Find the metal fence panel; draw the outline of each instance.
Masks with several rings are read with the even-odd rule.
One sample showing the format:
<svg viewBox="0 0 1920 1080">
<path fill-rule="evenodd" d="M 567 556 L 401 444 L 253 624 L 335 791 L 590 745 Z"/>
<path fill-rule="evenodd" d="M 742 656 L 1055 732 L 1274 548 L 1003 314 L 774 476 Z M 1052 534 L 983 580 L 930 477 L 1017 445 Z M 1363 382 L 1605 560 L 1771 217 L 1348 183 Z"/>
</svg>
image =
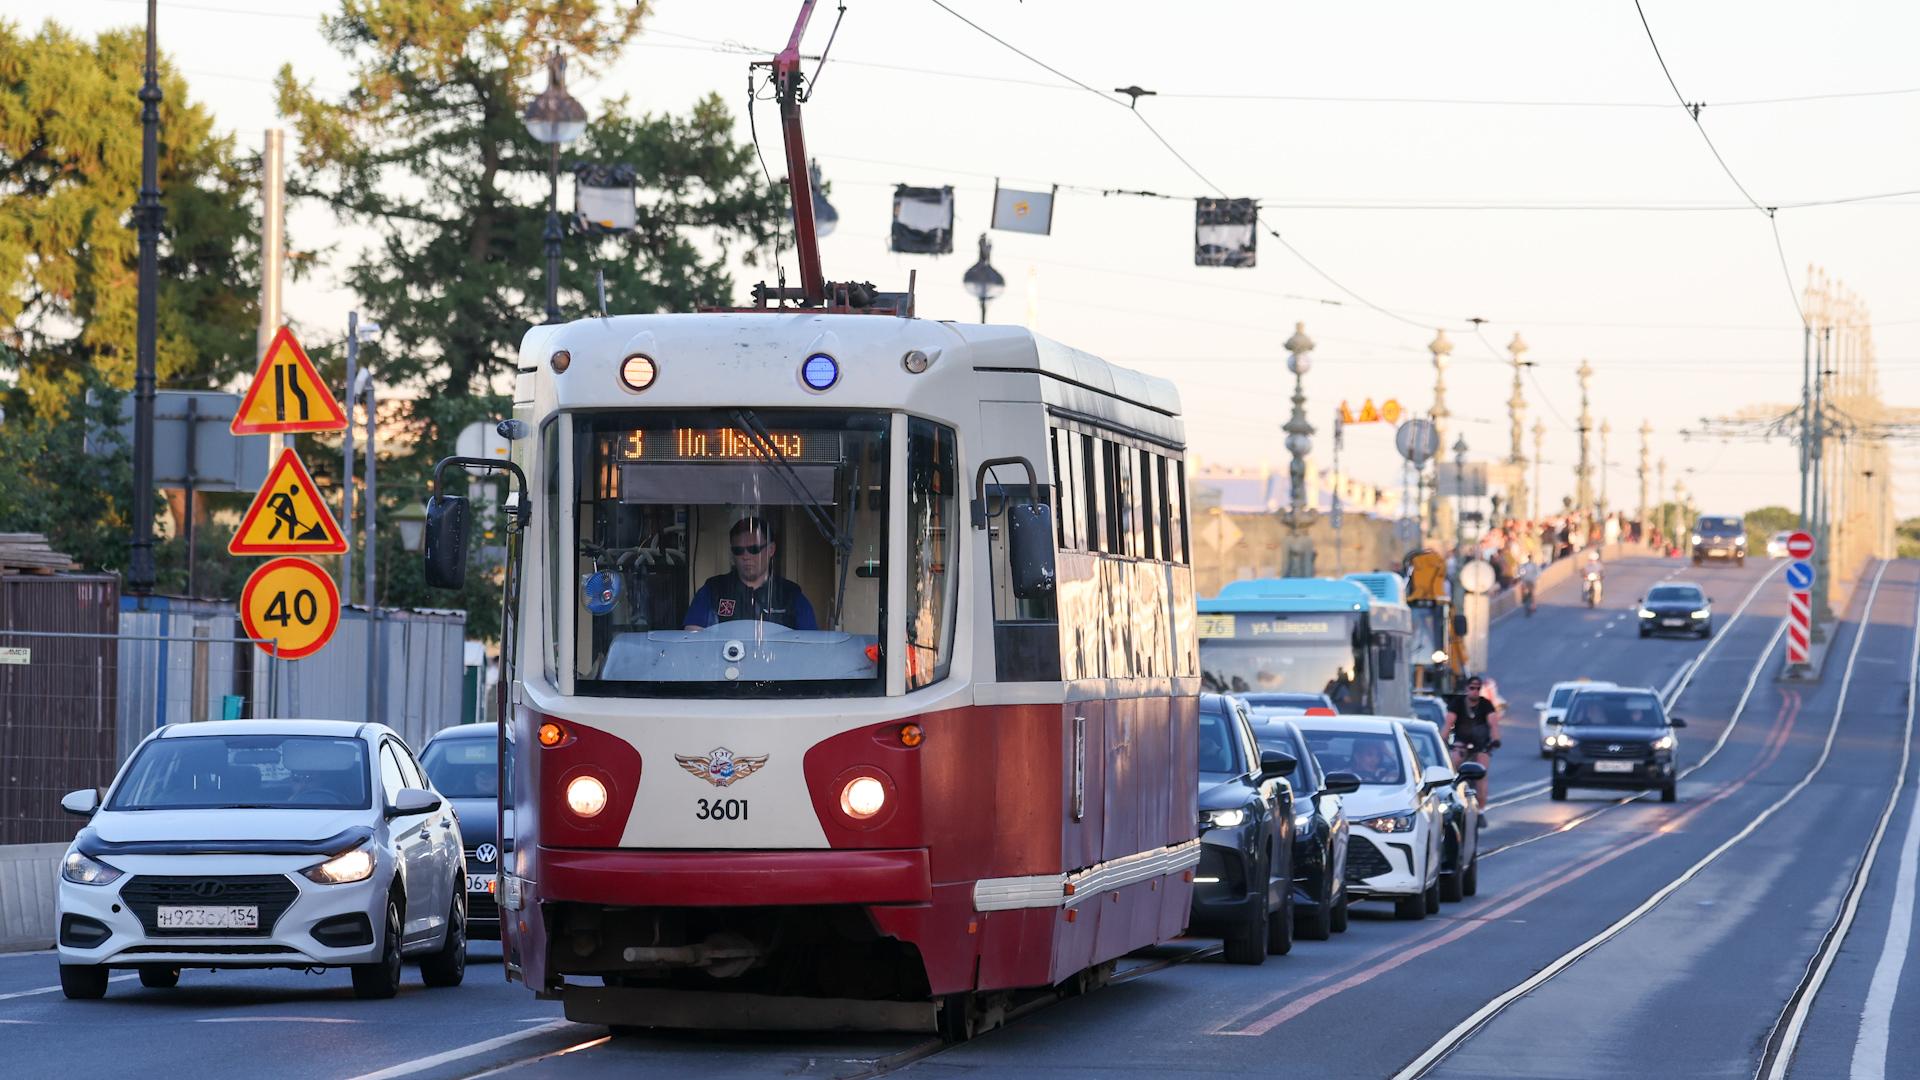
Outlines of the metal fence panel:
<svg viewBox="0 0 1920 1080">
<path fill-rule="evenodd" d="M 272 689 L 279 716 L 318 719 L 376 720 L 394 729 L 417 751 L 436 730 L 461 722 L 465 619 L 462 612 L 383 610 L 373 619 L 365 608 L 347 608 L 329 646 L 306 659 L 278 663 Z"/>
<path fill-rule="evenodd" d="M 60 811 L 57 800 L 68 791 L 106 783 L 113 775 L 116 721 L 114 692 L 116 659 L 112 633 L 118 579 L 100 575 L 23 575 L 0 577 L 0 844 L 66 842 L 76 830 L 77 821 Z"/>
<path fill-rule="evenodd" d="M 163 724 L 274 715 L 263 695 L 268 686 L 254 672 L 272 662 L 245 635 L 232 606 L 223 602 L 169 597 L 122 598 L 120 618 L 119 735 L 116 760 L 123 763 L 144 737 Z"/>
</svg>

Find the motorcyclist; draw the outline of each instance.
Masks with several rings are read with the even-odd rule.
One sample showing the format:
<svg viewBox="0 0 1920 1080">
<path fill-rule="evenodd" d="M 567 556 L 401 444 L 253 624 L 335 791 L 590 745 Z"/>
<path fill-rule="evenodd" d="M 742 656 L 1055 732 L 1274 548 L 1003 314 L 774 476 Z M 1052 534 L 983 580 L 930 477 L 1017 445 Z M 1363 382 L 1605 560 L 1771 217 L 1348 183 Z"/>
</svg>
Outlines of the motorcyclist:
<svg viewBox="0 0 1920 1080">
<path fill-rule="evenodd" d="M 1604 566 L 1598 549 L 1590 549 L 1585 560 L 1583 571 L 1583 591 L 1590 606 L 1597 606 L 1601 601 L 1604 582 Z"/>
<path fill-rule="evenodd" d="M 1535 606 L 1536 590 L 1539 574 L 1539 567 L 1529 555 L 1516 571 L 1516 578 L 1519 584 L 1521 600 L 1526 611 L 1531 614 Z"/>
</svg>

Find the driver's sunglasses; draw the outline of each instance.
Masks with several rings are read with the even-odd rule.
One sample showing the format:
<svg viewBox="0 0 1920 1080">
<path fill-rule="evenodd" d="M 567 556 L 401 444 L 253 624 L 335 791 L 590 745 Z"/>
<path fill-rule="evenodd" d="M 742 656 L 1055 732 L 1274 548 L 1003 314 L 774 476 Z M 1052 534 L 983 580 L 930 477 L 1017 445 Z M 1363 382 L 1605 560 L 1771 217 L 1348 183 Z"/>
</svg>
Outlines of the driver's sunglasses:
<svg viewBox="0 0 1920 1080">
<path fill-rule="evenodd" d="M 1471 683 L 1466 686 L 1466 690 L 1470 692 L 1477 692 L 1482 689 L 1482 685 L 1477 683 Z"/>
<path fill-rule="evenodd" d="M 748 545 L 731 545 L 731 553 L 736 556 L 749 555 L 757 555 L 766 549 L 770 542 L 763 542 L 758 544 Z"/>
</svg>

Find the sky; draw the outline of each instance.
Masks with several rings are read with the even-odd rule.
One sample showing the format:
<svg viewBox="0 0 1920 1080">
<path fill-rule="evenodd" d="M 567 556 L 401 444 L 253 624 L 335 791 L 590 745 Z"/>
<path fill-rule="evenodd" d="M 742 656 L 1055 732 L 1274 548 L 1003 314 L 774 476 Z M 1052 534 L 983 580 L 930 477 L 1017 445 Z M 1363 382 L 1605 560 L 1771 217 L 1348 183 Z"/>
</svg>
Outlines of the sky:
<svg viewBox="0 0 1920 1080">
<path fill-rule="evenodd" d="M 1504 348 L 1517 332 L 1529 344 L 1525 427 L 1546 423 L 1541 482 L 1549 506 L 1573 491 L 1581 360 L 1592 363 L 1591 415 L 1612 425 L 1605 485 L 1614 506 L 1634 505 L 1641 422 L 1652 424 L 1651 451 L 1710 513 L 1798 503 L 1797 455 L 1792 446 L 1684 436 L 1704 418 L 1799 400 L 1803 334 L 1795 301 L 1812 265 L 1840 280 L 1870 307 L 1885 401 L 1920 405 L 1920 141 L 1920 78 L 1911 65 L 1920 4 L 1642 0 L 1646 25 L 1631 0 L 1578 5 L 1492 0 L 1457 6 L 1394 0 L 1365 4 L 1221 3 L 1183 8 L 1121 0 L 941 0 L 853 0 L 805 113 L 807 137 L 842 219 L 821 245 L 827 277 L 901 289 L 917 269 L 921 317 L 978 319 L 960 280 L 989 221 L 993 186 L 1060 189 L 1049 237 L 994 231 L 992 261 L 1009 283 L 988 314 L 1178 384 L 1192 453 L 1210 464 L 1286 467 L 1282 432 L 1293 392 L 1282 345 L 1300 322 L 1317 345 L 1306 387 L 1319 464 L 1325 464 L 1335 406 L 1393 398 L 1415 412 L 1432 407 L 1435 328 L 1448 327 L 1448 442 L 1464 436 L 1472 460 L 1507 457 L 1512 371 Z M 325 91 L 345 88 L 348 69 L 317 32 L 323 0 L 161 0 L 161 44 L 220 123 L 250 147 L 276 124 L 270 80 L 283 62 Z M 571 69 L 573 92 L 588 106 L 622 94 L 639 110 L 679 113 L 708 92 L 722 95 L 746 141 L 747 49 L 773 50 L 789 36 L 799 0 L 658 0 L 644 34 L 619 60 L 598 70 Z M 1255 197 L 1286 244 L 1262 234 L 1254 269 L 1193 267 L 1193 196 Z M 956 251 L 938 258 L 886 251 L 894 184 L 956 188 Z M 82 34 L 141 21 L 142 0 L 10 0 L 7 16 L 30 29 L 51 18 Z M 288 287 L 285 312 L 299 326 L 341 326 L 355 299 L 324 274 Z M 1342 467 L 1377 484 L 1399 484 L 1390 428 L 1349 428 Z M 293 207 L 289 239 L 326 237 L 342 265 L 356 242 L 316 207 Z M 1899 516 L 1920 515 L 1920 473 L 1895 478 Z M 759 105 L 760 130 L 777 178 L 781 169 L 774 106 Z M 836 0 L 821 0 L 806 46 L 817 54 L 833 26 Z M 1157 91 L 1138 108 L 1068 80 L 1102 91 L 1129 85 Z M 1813 208 L 1789 204 L 1901 192 L 1894 197 Z M 1686 101 L 1703 104 L 1698 127 L 1677 101 L 1660 58 Z M 741 303 L 760 271 L 735 273 Z M 1101 194 L 1117 188 L 1176 198 Z"/>
</svg>

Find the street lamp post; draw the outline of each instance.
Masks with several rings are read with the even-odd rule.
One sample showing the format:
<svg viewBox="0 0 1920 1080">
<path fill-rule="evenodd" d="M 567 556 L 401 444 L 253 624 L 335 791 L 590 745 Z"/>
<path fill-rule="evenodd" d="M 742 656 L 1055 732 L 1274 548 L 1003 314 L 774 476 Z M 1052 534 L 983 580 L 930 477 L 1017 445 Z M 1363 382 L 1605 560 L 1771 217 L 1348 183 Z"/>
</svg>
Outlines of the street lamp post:
<svg viewBox="0 0 1920 1080">
<path fill-rule="evenodd" d="M 1638 507 L 1637 520 L 1643 531 L 1647 521 L 1648 499 L 1648 490 L 1647 483 L 1649 470 L 1650 438 L 1653 429 L 1649 421 L 1644 419 L 1639 429 L 1640 439 L 1639 458 L 1637 474 L 1638 480 Z"/>
<path fill-rule="evenodd" d="M 1311 450 L 1314 429 L 1308 421 L 1305 410 L 1304 375 L 1312 368 L 1313 340 L 1304 333 L 1304 323 L 1296 323 L 1295 333 L 1283 344 L 1288 353 L 1287 367 L 1295 376 L 1291 417 L 1283 429 L 1287 432 L 1286 445 L 1290 455 L 1290 502 L 1285 577 L 1311 577 L 1314 571 L 1314 552 L 1311 539 L 1301 533 L 1301 508 L 1305 499 L 1306 459 Z"/>
<path fill-rule="evenodd" d="M 342 603 L 351 606 L 353 597 L 354 476 L 355 470 L 355 438 L 352 418 L 360 372 L 359 362 L 360 346 L 374 340 L 380 329 L 377 323 L 370 321 L 362 323 L 357 310 L 348 313 L 348 326 L 345 410 L 349 421 L 342 433 L 343 454 L 342 485 L 342 520 L 346 549 L 343 553 L 341 580 Z"/>
<path fill-rule="evenodd" d="M 1657 481 L 1656 494 L 1659 508 L 1661 531 L 1670 544 L 1673 534 L 1670 508 L 1667 495 L 1668 491 L 1666 481 L 1667 465 L 1663 455 L 1657 462 Z"/>
<path fill-rule="evenodd" d="M 968 292 L 979 302 L 981 324 L 987 323 L 987 304 L 1003 294 L 1005 287 L 1005 279 L 990 263 L 991 243 L 987 234 L 982 232 L 979 239 L 979 260 L 963 274 L 963 283 Z"/>
<path fill-rule="evenodd" d="M 1581 394 L 1581 411 L 1578 418 L 1579 452 L 1576 474 L 1575 508 L 1578 512 L 1590 515 L 1593 508 L 1593 495 L 1590 450 L 1590 435 L 1593 428 L 1589 405 L 1590 381 L 1594 371 L 1584 358 L 1576 373 L 1579 381 Z"/>
<path fill-rule="evenodd" d="M 1603 419 L 1599 428 L 1600 444 L 1600 474 L 1599 493 L 1597 507 L 1598 515 L 1604 517 L 1609 509 L 1608 491 L 1609 441 L 1611 430 L 1610 420 Z"/>
<path fill-rule="evenodd" d="M 1429 420 L 1433 426 L 1436 447 L 1444 448 L 1444 424 L 1449 415 L 1445 402 L 1445 371 L 1453 345 L 1446 336 L 1444 329 L 1440 329 L 1428 346 L 1435 372 L 1434 401 Z M 1440 454 L 1435 453 L 1435 486 L 1430 501 L 1430 530 L 1437 535 L 1444 535 L 1443 501 L 1438 494 L 1438 478 Z"/>
<path fill-rule="evenodd" d="M 546 324 L 561 322 L 557 295 L 562 233 L 557 207 L 557 188 L 561 145 L 577 140 L 585 131 L 587 117 L 586 109 L 565 90 L 565 56 L 557 52 L 548 59 L 549 85 L 528 106 L 522 117 L 530 136 L 550 148 L 549 175 L 550 184 L 548 214 L 543 236 L 547 266 L 546 275 Z"/>
<path fill-rule="evenodd" d="M 1455 518 L 1455 552 L 1457 561 L 1463 561 L 1461 555 L 1464 543 L 1464 524 L 1463 501 L 1465 497 L 1465 466 L 1467 462 L 1468 447 L 1462 434 L 1456 440 L 1453 449 L 1456 467 Z"/>
<path fill-rule="evenodd" d="M 1533 464 L 1534 468 L 1532 516 L 1537 522 L 1541 516 L 1541 467 L 1543 459 L 1543 446 L 1546 428 L 1542 420 L 1537 419 L 1532 429 L 1533 441 Z"/>
<path fill-rule="evenodd" d="M 162 99 L 157 70 L 157 6 L 155 0 L 148 0 L 144 81 L 138 96 L 142 104 L 142 181 L 135 210 L 138 234 L 138 260 L 132 514 L 134 527 L 129 561 L 128 590 L 141 597 L 151 593 L 157 578 L 153 550 L 154 484 L 153 480 L 157 339 L 157 246 L 165 215 L 157 182 L 159 106 Z"/>
<path fill-rule="evenodd" d="M 1507 502 L 1509 515 L 1518 516 L 1525 513 L 1528 506 L 1526 472 L 1527 460 L 1524 449 L 1524 426 L 1525 402 L 1522 379 L 1523 357 L 1529 347 L 1517 331 L 1508 346 L 1513 370 L 1511 395 L 1508 402 L 1510 417 L 1510 449 L 1508 463 L 1512 473 L 1511 488 Z"/>
</svg>

